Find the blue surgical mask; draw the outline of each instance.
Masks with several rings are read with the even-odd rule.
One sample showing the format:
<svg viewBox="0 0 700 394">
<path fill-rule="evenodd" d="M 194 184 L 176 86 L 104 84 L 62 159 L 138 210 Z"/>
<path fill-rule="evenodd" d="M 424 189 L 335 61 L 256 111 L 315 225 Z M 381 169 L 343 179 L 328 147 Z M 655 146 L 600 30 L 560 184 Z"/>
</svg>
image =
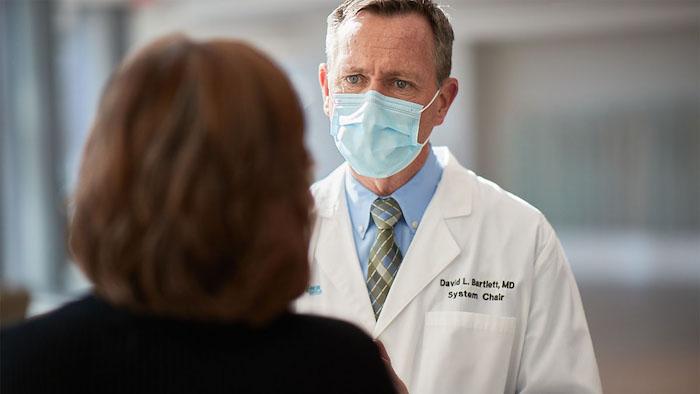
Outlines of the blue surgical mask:
<svg viewBox="0 0 700 394">
<path fill-rule="evenodd" d="M 439 94 L 439 90 L 425 108 L 420 104 L 385 96 L 375 91 L 370 91 L 360 94 L 334 94 L 330 132 L 340 153 L 354 170 L 361 175 L 373 178 L 386 178 L 399 172 L 405 168 L 416 158 L 427 141 L 422 143 L 417 142 L 421 113 L 430 106 Z"/>
</svg>

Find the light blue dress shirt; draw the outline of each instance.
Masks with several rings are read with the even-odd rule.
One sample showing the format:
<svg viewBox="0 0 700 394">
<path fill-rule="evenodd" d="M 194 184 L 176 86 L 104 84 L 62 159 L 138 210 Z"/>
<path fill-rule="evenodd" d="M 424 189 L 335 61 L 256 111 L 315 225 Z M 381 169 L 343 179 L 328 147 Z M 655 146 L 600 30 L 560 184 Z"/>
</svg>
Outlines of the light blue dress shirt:
<svg viewBox="0 0 700 394">
<path fill-rule="evenodd" d="M 428 157 L 422 168 L 411 179 L 392 194 L 383 198 L 393 197 L 398 203 L 403 213 L 402 219 L 394 226 L 395 240 L 403 256 L 405 256 L 422 219 L 424 213 L 433 196 L 442 175 L 443 169 L 431 147 Z M 369 253 L 377 234 L 376 226 L 370 217 L 370 209 L 373 202 L 378 196 L 366 188 L 347 171 L 345 178 L 345 191 L 353 232 L 356 249 L 364 277 L 367 277 Z"/>
</svg>

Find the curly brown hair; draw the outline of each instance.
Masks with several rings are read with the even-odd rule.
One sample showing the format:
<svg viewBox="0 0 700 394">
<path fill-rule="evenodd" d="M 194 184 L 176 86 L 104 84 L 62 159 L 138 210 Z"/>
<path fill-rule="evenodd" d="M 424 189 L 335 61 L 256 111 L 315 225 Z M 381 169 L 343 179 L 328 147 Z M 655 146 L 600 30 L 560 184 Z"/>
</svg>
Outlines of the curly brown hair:
<svg viewBox="0 0 700 394">
<path fill-rule="evenodd" d="M 288 308 L 291 301 L 304 291 L 309 273 L 307 254 L 311 200 L 308 189 L 310 158 L 303 144 L 304 121 L 299 101 L 288 79 L 273 62 L 257 50 L 239 41 L 223 40 L 196 42 L 179 35 L 166 37 L 144 48 L 115 71 L 106 87 L 83 155 L 70 230 L 70 244 L 75 260 L 95 286 L 95 291 L 113 303 L 140 311 L 188 319 L 240 320 L 255 324 L 265 322 Z"/>
</svg>

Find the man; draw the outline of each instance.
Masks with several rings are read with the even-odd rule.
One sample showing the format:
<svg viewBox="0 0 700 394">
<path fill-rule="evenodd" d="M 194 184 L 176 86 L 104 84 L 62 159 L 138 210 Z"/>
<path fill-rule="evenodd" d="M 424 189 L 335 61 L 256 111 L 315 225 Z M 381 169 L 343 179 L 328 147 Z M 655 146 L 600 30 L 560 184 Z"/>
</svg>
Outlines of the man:
<svg viewBox="0 0 700 394">
<path fill-rule="evenodd" d="M 412 393 L 601 393 L 599 377 L 588 328 L 576 284 L 555 233 L 542 214 L 528 204 L 462 167 L 445 148 L 432 148 L 428 142 L 434 127 L 442 123 L 458 91 L 458 82 L 450 76 L 453 31 L 443 12 L 429 0 L 347 0 L 328 17 L 327 62 L 318 68 L 325 110 L 331 121 L 331 134 L 346 163 L 312 187 L 318 213 L 311 242 L 312 279 L 308 292 L 296 302 L 298 311 L 327 315 L 356 323 L 384 345 L 396 373 Z"/>
</svg>

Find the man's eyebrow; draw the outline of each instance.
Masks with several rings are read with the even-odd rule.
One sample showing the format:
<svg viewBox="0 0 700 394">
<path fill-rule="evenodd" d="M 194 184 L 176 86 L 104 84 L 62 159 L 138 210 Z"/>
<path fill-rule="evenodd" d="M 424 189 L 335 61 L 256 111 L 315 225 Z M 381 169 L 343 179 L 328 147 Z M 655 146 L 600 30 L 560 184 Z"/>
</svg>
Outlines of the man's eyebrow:
<svg viewBox="0 0 700 394">
<path fill-rule="evenodd" d="M 382 74 L 383 79 L 384 78 L 391 78 L 400 77 L 414 80 L 418 80 L 419 78 L 419 73 L 407 70 L 390 70 Z"/>
<path fill-rule="evenodd" d="M 395 78 L 399 78 L 408 79 L 414 81 L 420 80 L 420 73 L 410 70 L 398 70 L 390 70 L 382 73 L 380 77 L 383 79 Z M 348 66 L 340 69 L 338 74 L 338 78 L 343 75 L 362 74 L 367 74 L 364 68 L 356 66 Z"/>
<path fill-rule="evenodd" d="M 342 67 L 339 71 L 343 74 L 360 74 L 364 73 L 364 69 L 360 67 L 352 66 L 348 66 L 350 67 Z"/>
</svg>

